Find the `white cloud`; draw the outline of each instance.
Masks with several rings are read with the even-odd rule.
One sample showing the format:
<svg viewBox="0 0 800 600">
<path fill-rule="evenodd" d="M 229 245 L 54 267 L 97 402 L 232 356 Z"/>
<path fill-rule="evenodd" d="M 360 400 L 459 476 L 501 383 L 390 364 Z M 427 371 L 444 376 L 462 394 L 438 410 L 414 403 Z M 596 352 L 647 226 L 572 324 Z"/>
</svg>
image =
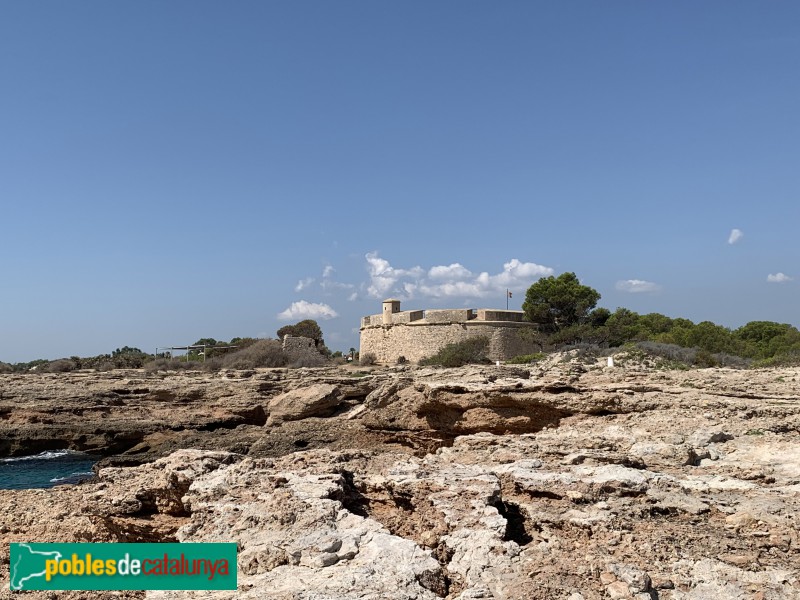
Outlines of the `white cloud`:
<svg viewBox="0 0 800 600">
<path fill-rule="evenodd" d="M 428 277 L 432 279 L 465 279 L 471 277 L 472 273 L 467 269 L 458 263 L 454 263 L 448 266 L 435 266 L 429 269 L 428 273 Z"/>
<path fill-rule="evenodd" d="M 352 292 L 348 298 L 348 301 L 352 301 L 350 302 L 357 300 L 358 298 L 359 297 L 357 292 Z"/>
<path fill-rule="evenodd" d="M 330 293 L 339 290 L 351 290 L 355 288 L 354 284 L 340 282 L 333 279 L 333 276 L 336 271 L 332 265 L 326 265 L 323 270 L 319 286 L 325 293 Z M 312 277 L 308 277 L 299 281 L 294 288 L 294 292 L 301 292 L 309 287 L 318 280 Z"/>
<path fill-rule="evenodd" d="M 327 279 L 321 282 L 321 287 L 324 292 L 331 292 L 337 290 L 349 290 L 355 287 L 353 284 L 339 282 Z"/>
<path fill-rule="evenodd" d="M 506 289 L 517 291 L 525 290 L 540 277 L 552 275 L 555 271 L 549 267 L 513 259 L 505 263 L 501 272 L 491 275 L 487 272 L 482 272 L 477 275 L 459 263 L 433 266 L 426 270 L 419 266 L 406 269 L 399 269 L 392 266 L 387 260 L 380 258 L 375 251 L 366 255 L 367 267 L 370 277 L 367 292 L 370 297 L 382 299 L 390 295 L 403 299 L 419 297 L 444 298 L 479 298 L 503 295 Z"/>
<path fill-rule="evenodd" d="M 616 290 L 631 293 L 651 293 L 660 291 L 662 289 L 660 285 L 656 283 L 637 279 L 632 279 L 628 280 L 622 280 L 616 282 L 615 286 Z"/>
<path fill-rule="evenodd" d="M 324 267 L 322 274 L 322 278 L 319 284 L 322 290 L 327 294 L 340 290 L 349 290 L 356 287 L 352 284 L 335 281 L 333 277 L 336 270 L 330 264 Z M 311 278 L 303 281 L 313 282 L 315 280 Z M 296 292 L 301 290 L 296 288 Z"/>
<path fill-rule="evenodd" d="M 735 228 L 730 231 L 728 240 L 728 244 L 732 245 L 736 243 L 741 240 L 744 234 L 740 229 Z"/>
<path fill-rule="evenodd" d="M 528 262 L 524 263 L 515 258 L 503 265 L 503 272 L 494 276 L 489 276 L 489 281 L 492 288 L 500 289 L 505 287 L 524 285 L 527 281 L 527 286 L 544 276 L 549 276 L 555 274 L 552 268 Z"/>
<path fill-rule="evenodd" d="M 767 277 L 767 281 L 771 283 L 785 283 L 793 280 L 793 277 L 788 276 L 781 272 L 774 274 L 769 274 Z"/>
<path fill-rule="evenodd" d="M 291 304 L 288 308 L 277 315 L 277 319 L 284 320 L 321 319 L 325 320 L 338 317 L 338 313 L 327 304 L 319 303 L 311 303 L 304 300 L 300 300 Z"/>
<path fill-rule="evenodd" d="M 297 293 L 305 289 L 315 281 L 315 279 L 309 277 L 298 281 L 298 282 L 294 289 Z"/>
<path fill-rule="evenodd" d="M 376 252 L 371 252 L 366 255 L 366 259 L 368 264 L 368 270 L 370 277 L 370 284 L 367 290 L 370 296 L 377 298 L 384 298 L 400 279 L 405 278 L 421 278 L 425 271 L 420 267 L 415 267 L 407 270 L 393 268 L 388 261 L 379 257 Z"/>
</svg>

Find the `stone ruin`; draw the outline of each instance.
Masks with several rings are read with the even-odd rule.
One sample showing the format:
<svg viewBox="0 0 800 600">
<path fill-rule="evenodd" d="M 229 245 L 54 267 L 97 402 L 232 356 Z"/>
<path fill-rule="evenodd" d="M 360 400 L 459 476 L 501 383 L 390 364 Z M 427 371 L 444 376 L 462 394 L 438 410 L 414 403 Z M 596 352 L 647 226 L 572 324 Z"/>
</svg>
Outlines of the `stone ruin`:
<svg viewBox="0 0 800 600">
<path fill-rule="evenodd" d="M 282 343 L 282 351 L 293 361 L 303 358 L 314 359 L 318 359 L 320 354 L 316 346 L 315 340 L 311 338 L 299 336 L 292 336 L 288 334 L 284 336 Z"/>
</svg>

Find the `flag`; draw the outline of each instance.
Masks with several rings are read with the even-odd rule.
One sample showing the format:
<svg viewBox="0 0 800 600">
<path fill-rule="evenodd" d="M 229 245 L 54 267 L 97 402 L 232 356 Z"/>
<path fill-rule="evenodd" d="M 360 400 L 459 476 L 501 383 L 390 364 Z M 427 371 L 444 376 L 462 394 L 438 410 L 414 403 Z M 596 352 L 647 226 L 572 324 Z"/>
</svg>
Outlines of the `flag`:
<svg viewBox="0 0 800 600">
<path fill-rule="evenodd" d="M 508 298 L 512 298 L 512 292 L 511 292 L 507 290 L 507 292 Z"/>
</svg>

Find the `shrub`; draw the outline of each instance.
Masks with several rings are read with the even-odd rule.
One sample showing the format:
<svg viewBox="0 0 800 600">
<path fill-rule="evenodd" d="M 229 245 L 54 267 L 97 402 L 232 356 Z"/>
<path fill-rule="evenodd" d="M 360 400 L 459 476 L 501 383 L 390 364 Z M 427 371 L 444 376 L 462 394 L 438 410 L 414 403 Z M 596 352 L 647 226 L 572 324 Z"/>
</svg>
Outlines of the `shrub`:
<svg viewBox="0 0 800 600">
<path fill-rule="evenodd" d="M 46 372 L 46 366 L 50 361 L 43 359 L 37 359 L 32 361 L 24 363 L 15 363 L 12 367 L 15 372 Z"/>
<path fill-rule="evenodd" d="M 377 359 L 376 354 L 369 352 L 362 354 L 359 358 L 359 363 L 362 365 L 373 365 L 377 363 Z"/>
<path fill-rule="evenodd" d="M 582 342 L 560 347 L 560 351 L 565 353 L 562 362 L 592 365 L 596 363 L 600 358 L 611 355 L 616 351 L 614 349 L 603 347 L 594 343 Z"/>
<path fill-rule="evenodd" d="M 119 367 L 113 362 L 109 361 L 99 361 L 94 364 L 92 368 L 96 371 L 101 372 L 107 372 Z M 135 368 L 140 368 L 144 365 L 140 365 Z"/>
<path fill-rule="evenodd" d="M 780 367 L 793 367 L 800 366 L 800 352 L 795 350 L 786 354 L 779 355 L 757 361 L 751 364 L 755 368 Z"/>
<path fill-rule="evenodd" d="M 236 351 L 215 358 L 207 364 L 206 368 L 213 369 L 221 368 L 238 369 L 250 369 L 262 367 L 282 367 L 287 365 L 287 356 L 283 353 L 281 341 L 270 339 L 261 339 L 256 342 Z"/>
<path fill-rule="evenodd" d="M 14 371 L 13 367 L 9 364 L 1 362 L 0 363 L 0 373 L 11 373 Z"/>
<path fill-rule="evenodd" d="M 536 362 L 541 360 L 546 357 L 546 353 L 538 352 L 540 353 L 522 355 L 516 356 L 507 361 L 507 363 L 512 364 L 528 364 Z"/>
<path fill-rule="evenodd" d="M 673 344 L 657 342 L 644 341 L 636 344 L 636 347 L 643 351 L 646 355 L 657 357 L 687 366 L 694 364 L 697 353 L 697 349 L 684 347 Z"/>
<path fill-rule="evenodd" d="M 161 371 L 196 369 L 211 371 L 223 369 L 246 370 L 258 368 L 283 367 L 315 367 L 325 365 L 329 362 L 322 354 L 297 357 L 293 359 L 283 352 L 281 341 L 270 339 L 263 339 L 253 340 L 246 338 L 233 341 L 244 346 L 232 351 L 214 356 L 203 362 L 195 360 L 187 361 L 183 358 L 168 359 L 162 358 L 149 362 L 145 366 L 146 371 Z"/>
<path fill-rule="evenodd" d="M 323 355 L 319 354 L 320 355 L 301 355 L 294 359 L 288 366 L 292 368 L 313 367 L 320 367 L 329 364 L 329 361 Z"/>
<path fill-rule="evenodd" d="M 484 337 L 476 337 L 459 342 L 446 345 L 434 355 L 419 361 L 419 365 L 432 366 L 456 367 L 468 364 L 483 364 L 491 362 L 486 355 L 488 350 L 489 342 L 488 338 Z"/>
<path fill-rule="evenodd" d="M 75 370 L 78 366 L 73 360 L 69 359 L 59 359 L 50 362 L 45 366 L 43 370 L 53 373 L 67 372 Z"/>
<path fill-rule="evenodd" d="M 749 368 L 753 362 L 752 359 L 742 357 L 725 353 L 718 353 L 713 354 L 713 358 L 718 364 L 718 366 L 733 368 Z"/>
<path fill-rule="evenodd" d="M 548 337 L 546 343 L 547 348 L 552 351 L 567 351 L 579 346 L 586 347 L 598 348 L 602 345 L 606 345 L 608 338 L 608 327 L 593 327 L 588 324 L 576 324 L 562 329 Z"/>
<path fill-rule="evenodd" d="M 695 355 L 694 364 L 699 367 L 704 368 L 711 367 L 715 367 L 719 366 L 719 364 L 713 355 L 708 351 L 704 349 L 698 349 Z"/>
<path fill-rule="evenodd" d="M 636 347 L 649 356 L 663 359 L 656 366 L 660 368 L 670 368 L 685 369 L 692 365 L 703 368 L 721 366 L 735 368 L 746 368 L 752 363 L 750 359 L 724 353 L 712 353 L 700 348 L 689 348 L 667 343 L 645 341 L 636 343 Z"/>
<path fill-rule="evenodd" d="M 199 365 L 196 361 L 188 361 L 177 358 L 157 358 L 143 365 L 144 370 L 148 372 L 167 371 L 190 370 L 197 370 Z"/>
</svg>

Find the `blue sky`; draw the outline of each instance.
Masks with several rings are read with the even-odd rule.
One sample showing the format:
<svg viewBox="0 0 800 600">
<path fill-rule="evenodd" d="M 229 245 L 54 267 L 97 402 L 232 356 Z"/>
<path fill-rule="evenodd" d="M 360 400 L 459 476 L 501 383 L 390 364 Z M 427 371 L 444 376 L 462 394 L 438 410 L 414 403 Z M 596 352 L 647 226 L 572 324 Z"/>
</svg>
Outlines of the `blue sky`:
<svg viewBox="0 0 800 600">
<path fill-rule="evenodd" d="M 317 317 L 332 349 L 357 347 L 359 316 L 378 312 L 382 296 L 401 297 L 404 307 L 505 307 L 505 288 L 513 289 L 512 308 L 519 308 L 526 288 L 543 274 L 572 271 L 603 295 L 599 304 L 739 326 L 753 319 L 797 324 L 800 193 L 800 4 L 793 2 L 401 2 L 175 2 L 4 2 L 0 7 L 0 246 L 4 262 L 0 306 L 0 361 L 101 354 L 128 344 L 144 349 L 190 343 L 201 337 L 272 336 L 283 323 Z"/>
</svg>

